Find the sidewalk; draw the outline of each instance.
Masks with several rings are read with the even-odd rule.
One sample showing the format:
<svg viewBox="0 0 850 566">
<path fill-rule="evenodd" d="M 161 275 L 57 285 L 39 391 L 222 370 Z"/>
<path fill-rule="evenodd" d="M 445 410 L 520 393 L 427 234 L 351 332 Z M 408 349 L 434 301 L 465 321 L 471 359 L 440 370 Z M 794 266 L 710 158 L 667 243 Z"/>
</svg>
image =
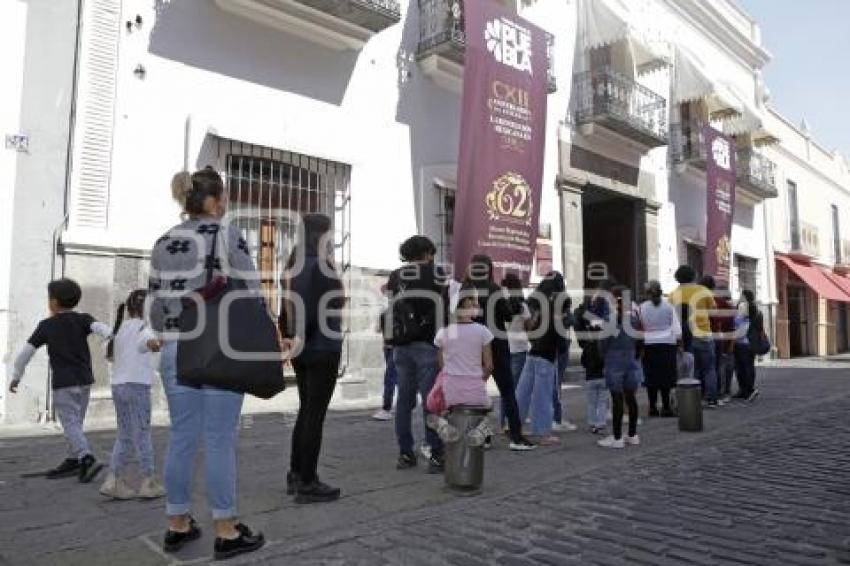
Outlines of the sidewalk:
<svg viewBox="0 0 850 566">
<path fill-rule="evenodd" d="M 626 487 L 640 493 L 644 480 L 619 484 L 617 478 L 650 463 L 672 471 L 708 449 L 711 461 L 725 456 L 714 447 L 735 446 L 744 431 L 751 431 L 760 444 L 771 447 L 774 441 L 759 430 L 768 423 L 793 423 L 789 415 L 812 414 L 810 407 L 829 402 L 842 402 L 841 411 L 847 411 L 850 392 L 846 371 L 762 370 L 761 375 L 762 396 L 756 405 L 739 403 L 706 414 L 705 434 L 680 434 L 675 419 L 645 419 L 640 432 L 644 445 L 624 451 L 604 451 L 594 446 L 596 438 L 583 431 L 564 435 L 562 445 L 519 454 L 508 451 L 502 436 L 487 456 L 484 492 L 476 498 L 460 498 L 444 490 L 442 477 L 425 475 L 423 468 L 401 472 L 394 469 L 396 447 L 392 423 L 370 421 L 368 412 L 334 412 L 329 416 L 320 468 L 323 480 L 343 488 L 343 499 L 330 505 L 298 506 L 284 494 L 292 414 L 269 414 L 249 419 L 240 434 L 240 510 L 247 523 L 263 530 L 269 541 L 268 548 L 251 558 L 274 564 L 291 563 L 286 556 L 298 554 L 300 563 L 345 564 L 479 564 L 483 561 L 428 561 L 418 551 L 416 520 L 442 523 L 457 514 L 473 513 L 475 517 L 499 519 L 506 512 L 499 502 L 507 498 L 520 502 L 538 501 L 539 495 L 525 499 L 522 494 L 531 486 L 566 486 L 610 476 L 608 487 L 628 498 Z M 109 502 L 97 494 L 97 485 L 82 486 L 71 480 L 22 479 L 20 473 L 47 468 L 63 456 L 63 440 L 57 436 L 0 440 L 0 564 L 152 565 L 207 562 L 212 542 L 208 535 L 176 556 L 164 556 L 158 548 L 163 529 L 163 502 Z M 415 522 L 406 528 L 411 554 L 400 563 L 397 558 L 369 559 L 346 553 L 314 562 L 307 560 L 330 544 L 339 545 L 365 530 L 378 539 L 401 520 Z M 572 389 L 565 392 L 570 418 L 579 424 L 584 422 L 584 392 Z M 540 510 L 554 507 L 566 516 L 582 516 L 570 496 L 552 496 Z M 98 453 L 107 454 L 115 434 L 110 431 L 91 435 Z M 781 440 L 805 447 L 806 429 L 783 430 Z M 211 526 L 203 497 L 197 498 L 194 513 L 209 534 Z M 164 429 L 154 431 L 160 467 L 166 438 Z M 846 424 L 831 418 L 826 421 L 840 427 L 842 442 L 848 441 Z M 544 516 L 539 519 L 557 531 L 558 523 Z M 703 481 L 705 489 L 723 488 L 721 483 Z M 730 470 L 729 482 L 748 475 Z M 820 434 L 837 434 L 819 423 Z M 588 563 L 565 560 L 554 564 Z M 200 474 L 197 493 L 203 493 Z M 746 464 L 745 457 L 730 464 Z M 807 387 L 798 387 L 804 375 Z"/>
</svg>

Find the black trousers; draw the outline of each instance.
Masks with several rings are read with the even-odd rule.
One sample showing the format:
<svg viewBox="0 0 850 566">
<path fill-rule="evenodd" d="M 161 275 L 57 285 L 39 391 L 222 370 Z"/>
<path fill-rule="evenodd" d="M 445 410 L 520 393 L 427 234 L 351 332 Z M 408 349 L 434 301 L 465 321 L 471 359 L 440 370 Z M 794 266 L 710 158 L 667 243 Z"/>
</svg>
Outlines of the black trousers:
<svg viewBox="0 0 850 566">
<path fill-rule="evenodd" d="M 505 348 L 495 344 L 493 348 L 494 366 L 493 377 L 500 394 L 508 424 L 511 441 L 516 442 L 522 439 L 522 423 L 520 418 L 510 361 L 510 353 L 505 343 Z"/>
<path fill-rule="evenodd" d="M 612 426 L 614 438 L 618 440 L 622 437 L 622 421 L 624 413 L 624 404 L 628 409 L 628 436 L 635 436 L 637 433 L 638 409 L 635 391 L 626 391 L 622 392 L 611 392 L 612 404 Z"/>
<path fill-rule="evenodd" d="M 755 388 L 755 357 L 752 351 L 748 345 L 736 344 L 734 352 L 735 360 L 735 371 L 738 382 L 739 391 L 743 396 L 747 397 L 752 394 Z"/>
<path fill-rule="evenodd" d="M 671 391 L 669 387 L 657 387 L 647 386 L 647 395 L 650 409 L 657 409 L 658 397 L 660 392 L 662 408 L 666 410 L 671 410 L 670 395 Z"/>
<path fill-rule="evenodd" d="M 300 404 L 292 437 L 290 471 L 298 476 L 302 482 L 309 483 L 317 479 L 317 466 L 322 440 L 323 426 L 329 404 L 335 389 L 340 361 L 340 352 L 306 352 L 292 361 L 296 375 Z"/>
</svg>

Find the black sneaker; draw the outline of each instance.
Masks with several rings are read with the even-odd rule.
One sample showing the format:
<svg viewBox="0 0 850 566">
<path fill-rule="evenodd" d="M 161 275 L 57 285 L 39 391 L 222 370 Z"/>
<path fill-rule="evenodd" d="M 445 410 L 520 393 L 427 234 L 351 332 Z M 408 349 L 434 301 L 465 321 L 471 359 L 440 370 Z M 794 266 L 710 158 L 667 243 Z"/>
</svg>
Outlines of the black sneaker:
<svg viewBox="0 0 850 566">
<path fill-rule="evenodd" d="M 103 464 L 99 463 L 92 455 L 85 455 L 80 461 L 79 475 L 78 477 L 80 483 L 90 483 L 98 474 L 103 468 Z"/>
<path fill-rule="evenodd" d="M 301 483 L 300 477 L 296 473 L 292 472 L 288 472 L 286 478 L 286 485 L 287 483 L 286 492 L 287 495 L 295 495 Z"/>
<path fill-rule="evenodd" d="M 49 479 L 56 479 L 77 476 L 79 475 L 80 467 L 80 462 L 78 459 L 68 458 L 54 468 L 46 472 L 45 477 Z"/>
<path fill-rule="evenodd" d="M 235 529 L 239 532 L 240 536 L 234 539 L 228 539 L 216 538 L 214 544 L 214 559 L 219 560 L 232 558 L 242 554 L 253 552 L 261 548 L 265 543 L 265 539 L 262 533 L 253 534 L 251 530 L 242 523 L 235 525 Z"/>
<path fill-rule="evenodd" d="M 167 553 L 171 553 L 176 552 L 182 548 L 186 543 L 196 540 L 201 537 L 201 531 L 194 519 L 190 515 L 189 520 L 189 530 L 185 532 L 181 532 L 168 530 L 164 536 L 163 551 Z"/>
<path fill-rule="evenodd" d="M 659 411 L 657 407 L 650 407 L 649 410 L 648 416 L 651 417 L 659 417 L 660 415 Z"/>
<path fill-rule="evenodd" d="M 413 468 L 417 466 L 417 458 L 415 454 L 409 453 L 411 454 L 402 453 L 399 457 L 397 463 L 397 470 L 403 470 Z"/>
<path fill-rule="evenodd" d="M 297 494 L 295 498 L 295 502 L 301 504 L 331 502 L 339 499 L 341 492 L 340 488 L 335 488 L 323 483 L 317 479 L 307 484 L 302 484 L 298 486 Z"/>
<path fill-rule="evenodd" d="M 757 399 L 760 394 L 760 392 L 758 389 L 754 389 L 746 399 L 747 401 L 752 403 L 753 402 Z"/>
<path fill-rule="evenodd" d="M 431 455 L 433 456 L 429 459 L 427 473 L 430 474 L 443 474 L 445 467 L 444 458 L 440 456 L 435 456 Z"/>
</svg>

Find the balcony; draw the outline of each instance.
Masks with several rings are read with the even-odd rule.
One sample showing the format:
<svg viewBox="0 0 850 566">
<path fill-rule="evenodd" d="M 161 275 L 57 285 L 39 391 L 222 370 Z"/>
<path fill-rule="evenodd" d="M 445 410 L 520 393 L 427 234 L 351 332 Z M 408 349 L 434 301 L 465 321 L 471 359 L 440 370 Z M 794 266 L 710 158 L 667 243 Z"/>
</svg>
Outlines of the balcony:
<svg viewBox="0 0 850 566">
<path fill-rule="evenodd" d="M 850 240 L 843 240 L 841 243 L 841 247 L 839 257 L 836 258 L 835 263 L 835 271 L 841 274 L 846 275 L 850 274 Z"/>
<path fill-rule="evenodd" d="M 799 223 L 792 221 L 791 230 L 791 250 L 789 255 L 796 259 L 807 260 L 811 260 L 820 256 L 820 249 L 819 230 L 817 226 L 805 222 Z"/>
<path fill-rule="evenodd" d="M 778 197 L 778 190 L 776 184 L 776 165 L 762 154 L 750 148 L 738 148 L 737 153 L 737 173 L 738 185 L 763 199 Z"/>
<path fill-rule="evenodd" d="M 223 10 L 252 20 L 260 24 L 269 26 L 336 50 L 360 50 L 372 35 L 400 21 L 400 0 L 215 0 L 216 4 Z"/>
<path fill-rule="evenodd" d="M 673 162 L 681 173 L 688 166 L 692 166 L 702 171 L 706 170 L 708 151 L 702 133 L 702 126 L 697 123 L 685 123 L 681 124 L 673 124 L 671 128 L 671 146 L 670 151 Z"/>
<path fill-rule="evenodd" d="M 614 132 L 649 149 L 668 145 L 667 108 L 665 99 L 632 79 L 609 68 L 581 73 L 575 76 L 574 83 L 576 95 L 575 123 L 581 127 L 585 135 L 592 133 L 593 127 L 597 125 Z"/>
<path fill-rule="evenodd" d="M 419 10 L 419 41 L 417 47 L 417 58 L 423 71 L 444 87 L 459 92 L 462 87 L 465 44 L 463 0 L 418 0 Z M 553 67 L 554 37 L 549 34 L 547 49 L 548 66 L 547 89 L 550 94 L 558 89 Z"/>
</svg>

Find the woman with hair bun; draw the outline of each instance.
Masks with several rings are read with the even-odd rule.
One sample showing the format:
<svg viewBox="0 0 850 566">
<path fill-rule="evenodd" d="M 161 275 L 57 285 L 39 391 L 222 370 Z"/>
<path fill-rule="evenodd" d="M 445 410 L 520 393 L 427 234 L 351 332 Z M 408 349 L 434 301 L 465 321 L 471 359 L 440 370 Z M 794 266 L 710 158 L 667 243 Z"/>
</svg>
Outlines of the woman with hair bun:
<svg viewBox="0 0 850 566">
<path fill-rule="evenodd" d="M 674 417 L 675 414 L 671 407 L 670 396 L 671 389 L 675 387 L 677 376 L 677 349 L 681 344 L 682 328 L 672 305 L 664 299 L 661 286 L 658 281 L 649 281 L 645 287 L 646 300 L 640 305 L 640 318 L 643 326 L 645 346 L 643 360 L 643 366 L 649 403 L 649 417 Z M 660 413 L 657 405 L 660 392 L 662 407 Z"/>
<path fill-rule="evenodd" d="M 224 183 L 216 171 L 208 167 L 191 174 L 183 170 L 172 178 L 171 194 L 181 207 L 183 221 L 169 230 L 155 242 L 151 257 L 151 274 L 149 288 L 154 303 L 151 309 L 151 325 L 162 337 L 160 373 L 168 402 L 171 424 L 165 467 L 166 509 L 168 526 L 163 545 L 164 552 L 174 552 L 201 536 L 201 531 L 190 512 L 194 461 L 198 447 L 203 442 L 205 453 L 206 492 L 215 527 L 214 555 L 216 559 L 229 558 L 259 549 L 265 542 L 262 533 L 254 533 L 236 518 L 237 468 L 236 446 L 243 394 L 207 386 L 196 388 L 181 384 L 176 362 L 180 318 L 184 296 L 206 285 L 208 267 L 217 273 L 244 280 L 246 288 L 262 300 L 258 275 L 246 243 L 237 227 L 222 220 L 225 210 Z"/>
</svg>

